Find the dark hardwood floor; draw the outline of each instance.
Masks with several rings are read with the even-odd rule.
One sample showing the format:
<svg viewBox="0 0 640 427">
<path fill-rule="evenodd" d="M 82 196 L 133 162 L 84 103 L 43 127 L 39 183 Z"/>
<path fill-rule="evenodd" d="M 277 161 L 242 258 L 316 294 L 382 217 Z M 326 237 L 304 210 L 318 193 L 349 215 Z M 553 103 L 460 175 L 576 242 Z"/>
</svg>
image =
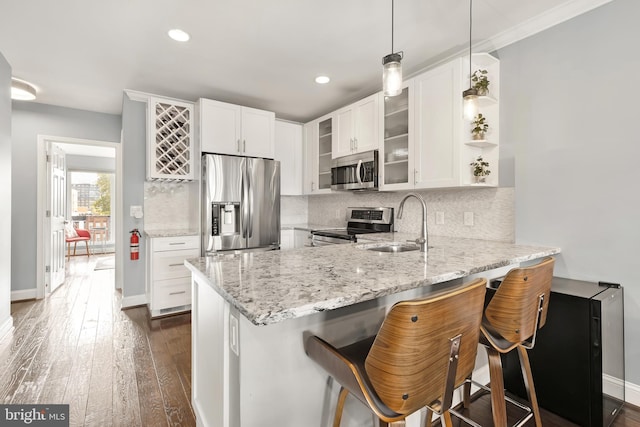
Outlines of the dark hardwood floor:
<svg viewBox="0 0 640 427">
<path fill-rule="evenodd" d="M 146 307 L 120 310 L 121 293 L 114 290 L 114 269 L 93 270 L 99 256 L 77 256 L 69 262 L 66 282 L 45 300 L 17 302 L 11 305 L 15 328 L 12 335 L 0 342 L 0 403 L 70 403 L 70 426 L 195 426 L 195 419 L 190 404 L 191 387 L 190 368 L 190 315 L 186 314 L 155 320 L 149 319 Z"/>
<path fill-rule="evenodd" d="M 0 403 L 70 403 L 70 426 L 195 426 L 195 419 L 190 405 L 191 385 L 191 342 L 189 313 L 150 321 L 146 307 L 120 310 L 121 293 L 114 290 L 114 269 L 94 270 L 98 256 L 72 258 L 68 266 L 68 280 L 47 299 L 12 303 L 15 330 L 0 343 Z M 485 395 L 475 399 L 470 408 L 472 418 L 485 426 L 492 426 L 489 397 Z M 627 404 L 614 423 L 613 427 L 640 427 L 640 409 Z M 574 426 L 570 423 L 542 409 L 544 427 Z M 534 426 L 533 420 L 525 425 Z"/>
</svg>

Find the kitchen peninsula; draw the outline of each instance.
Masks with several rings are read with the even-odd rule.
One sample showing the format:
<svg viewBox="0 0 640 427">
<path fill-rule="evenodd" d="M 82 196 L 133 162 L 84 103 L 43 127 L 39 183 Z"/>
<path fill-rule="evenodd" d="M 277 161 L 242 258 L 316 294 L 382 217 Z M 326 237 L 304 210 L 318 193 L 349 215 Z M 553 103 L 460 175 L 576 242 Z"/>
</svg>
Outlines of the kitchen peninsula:
<svg viewBox="0 0 640 427">
<path fill-rule="evenodd" d="M 304 354 L 303 334 L 316 334 L 340 345 L 375 334 L 388 308 L 396 301 L 420 297 L 457 285 L 476 277 L 496 278 L 503 275 L 511 268 L 560 252 L 559 248 L 518 245 L 500 242 L 432 236 L 429 243 L 433 246 L 428 252 L 380 253 L 367 249 L 390 241 L 403 242 L 416 236 L 380 233 L 375 238 L 387 240 L 361 243 L 286 251 L 256 252 L 191 259 L 184 262 L 192 273 L 192 403 L 199 426 L 250 427 L 263 425 L 296 426 L 326 426 L 332 415 L 339 386 L 319 367 Z M 342 425 L 346 427 L 371 423 L 371 414 L 358 402 L 348 400 Z M 418 420 L 408 419 L 407 425 L 417 425 Z"/>
</svg>

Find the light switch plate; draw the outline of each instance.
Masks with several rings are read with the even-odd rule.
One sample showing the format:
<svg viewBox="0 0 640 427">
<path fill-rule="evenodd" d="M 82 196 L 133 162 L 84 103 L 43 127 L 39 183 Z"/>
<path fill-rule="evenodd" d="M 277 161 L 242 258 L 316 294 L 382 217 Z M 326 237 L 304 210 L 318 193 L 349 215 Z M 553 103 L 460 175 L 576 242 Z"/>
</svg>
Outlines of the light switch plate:
<svg viewBox="0 0 640 427">
<path fill-rule="evenodd" d="M 130 208 L 130 215 L 131 217 L 139 219 L 143 217 L 143 210 L 142 206 L 136 205 L 131 205 Z"/>
<path fill-rule="evenodd" d="M 473 212 L 464 212 L 464 225 L 467 226 L 473 226 L 474 224 L 474 216 Z"/>
</svg>

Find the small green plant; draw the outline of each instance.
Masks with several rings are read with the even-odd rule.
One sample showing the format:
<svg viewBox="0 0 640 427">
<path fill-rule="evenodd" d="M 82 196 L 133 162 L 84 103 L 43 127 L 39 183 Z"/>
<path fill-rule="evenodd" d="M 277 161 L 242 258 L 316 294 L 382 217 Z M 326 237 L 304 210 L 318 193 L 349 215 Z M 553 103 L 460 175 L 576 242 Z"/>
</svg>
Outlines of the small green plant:
<svg viewBox="0 0 640 427">
<path fill-rule="evenodd" d="M 485 161 L 482 156 L 478 156 L 476 160 L 468 164 L 473 170 L 473 176 L 486 176 L 491 175 L 491 171 L 489 169 L 489 162 Z"/>
<path fill-rule="evenodd" d="M 478 115 L 473 119 L 471 132 L 475 139 L 482 139 L 485 133 L 488 131 L 489 127 L 488 123 L 486 121 L 486 117 L 481 114 L 483 113 L 478 113 Z"/>
<path fill-rule="evenodd" d="M 471 162 L 470 165 L 472 168 L 472 172 L 474 176 L 479 177 L 484 177 L 488 176 L 492 172 L 488 169 L 489 167 L 489 162 L 485 161 L 482 156 L 478 156 L 475 161 Z"/>
<path fill-rule="evenodd" d="M 472 74 L 471 79 L 473 83 L 473 88 L 477 90 L 479 95 L 484 95 L 488 93 L 488 87 L 490 83 L 487 74 L 488 74 L 487 70 L 477 70 Z"/>
</svg>

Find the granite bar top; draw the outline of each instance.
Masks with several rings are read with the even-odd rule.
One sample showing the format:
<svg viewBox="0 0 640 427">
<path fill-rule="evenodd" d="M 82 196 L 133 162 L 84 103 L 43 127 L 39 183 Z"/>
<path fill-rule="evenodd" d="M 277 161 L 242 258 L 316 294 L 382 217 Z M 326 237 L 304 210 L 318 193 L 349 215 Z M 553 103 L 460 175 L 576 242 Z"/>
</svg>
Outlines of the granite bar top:
<svg viewBox="0 0 640 427">
<path fill-rule="evenodd" d="M 154 238 L 163 237 L 168 237 L 191 236 L 195 236 L 199 235 L 199 230 L 177 229 L 159 229 L 157 230 L 144 230 L 143 232 L 146 237 Z"/>
<path fill-rule="evenodd" d="M 294 230 L 294 229 L 310 231 L 317 230 L 325 230 L 339 228 L 335 226 L 330 226 L 317 224 L 301 223 L 295 223 L 293 224 L 281 224 L 281 230 Z"/>
<path fill-rule="evenodd" d="M 430 236 L 428 245 L 433 246 L 426 254 L 419 251 L 396 253 L 383 253 L 366 250 L 370 246 L 381 245 L 380 241 L 315 247 L 286 251 L 255 252 L 219 255 L 186 260 L 185 264 L 195 276 L 203 279 L 225 299 L 256 325 L 266 325 L 327 310 L 335 309 L 407 290 L 430 285 L 513 264 L 560 253 L 560 248 L 519 245 L 493 241 Z M 387 241 L 405 242 L 407 234 L 387 233 Z"/>
</svg>

